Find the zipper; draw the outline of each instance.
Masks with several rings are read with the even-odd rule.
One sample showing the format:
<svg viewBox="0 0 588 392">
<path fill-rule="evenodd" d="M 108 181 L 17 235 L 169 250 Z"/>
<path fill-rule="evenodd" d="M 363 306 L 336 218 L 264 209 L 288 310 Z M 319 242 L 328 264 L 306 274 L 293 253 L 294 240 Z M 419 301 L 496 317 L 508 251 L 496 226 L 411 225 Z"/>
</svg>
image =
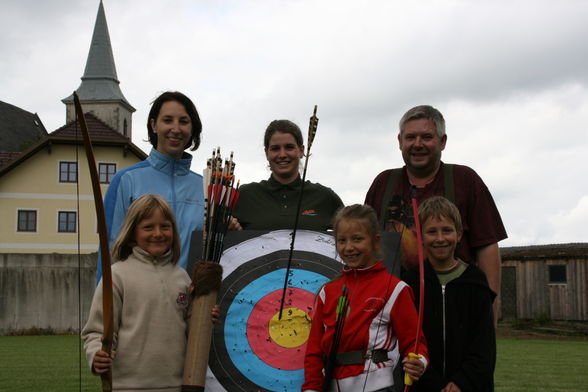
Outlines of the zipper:
<svg viewBox="0 0 588 392">
<path fill-rule="evenodd" d="M 446 369 L 446 314 L 445 293 L 446 285 L 442 285 L 441 287 L 442 295 L 442 319 L 443 327 L 442 325 L 443 337 L 443 374 L 445 377 Z"/>
<path fill-rule="evenodd" d="M 177 213 L 176 208 L 176 192 L 175 188 L 176 176 L 176 170 L 177 172 L 176 164 L 177 164 L 176 160 L 173 160 L 172 165 L 171 185 L 172 193 L 172 208 L 175 214 Z"/>
</svg>

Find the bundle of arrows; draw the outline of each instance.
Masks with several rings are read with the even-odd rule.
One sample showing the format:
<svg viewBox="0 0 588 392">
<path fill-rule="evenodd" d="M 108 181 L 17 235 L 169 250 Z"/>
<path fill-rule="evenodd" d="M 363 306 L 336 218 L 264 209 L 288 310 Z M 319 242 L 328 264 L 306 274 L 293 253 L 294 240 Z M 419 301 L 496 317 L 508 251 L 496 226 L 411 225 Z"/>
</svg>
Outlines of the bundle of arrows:
<svg viewBox="0 0 588 392">
<path fill-rule="evenodd" d="M 232 217 L 232 211 L 239 197 L 238 186 L 234 187 L 234 171 L 233 152 L 224 163 L 220 153 L 220 148 L 217 148 L 209 159 L 205 170 L 203 183 L 206 200 L 203 233 L 203 246 L 202 259 L 195 263 L 192 281 L 193 287 L 191 305 L 191 312 L 181 391 L 186 392 L 197 392 L 204 391 L 212 333 L 211 310 L 216 303 L 222 280 L 222 268 L 219 263 L 223 248 L 223 241 Z"/>
<path fill-rule="evenodd" d="M 337 356 L 340 342 L 341 342 L 345 322 L 349 312 L 349 298 L 348 296 L 349 292 L 347 287 L 345 284 L 342 289 L 342 294 L 339 298 L 336 310 L 336 320 L 334 333 L 329 354 L 326 359 L 325 370 L 325 377 L 323 387 L 323 392 L 328 392 L 332 382 L 334 369 L 337 365 Z"/>
<path fill-rule="evenodd" d="M 234 182 L 235 178 L 234 173 L 235 163 L 233 160 L 233 152 L 231 152 L 229 159 L 224 161 L 224 167 L 220 151 L 220 146 L 215 150 L 213 150 L 212 156 L 207 162 L 207 166 L 204 172 L 203 186 L 206 199 L 205 204 L 205 212 L 203 234 L 203 247 L 202 260 L 219 262 L 222 254 L 223 240 L 228 229 L 232 214 L 233 209 L 239 197 L 239 184 L 234 188 Z"/>
</svg>

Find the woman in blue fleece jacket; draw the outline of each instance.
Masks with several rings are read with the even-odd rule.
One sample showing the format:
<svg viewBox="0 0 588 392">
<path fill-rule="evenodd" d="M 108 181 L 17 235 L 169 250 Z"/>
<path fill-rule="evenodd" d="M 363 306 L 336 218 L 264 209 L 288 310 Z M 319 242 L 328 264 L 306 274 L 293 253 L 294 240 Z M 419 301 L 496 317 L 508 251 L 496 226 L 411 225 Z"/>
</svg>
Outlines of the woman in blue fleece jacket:
<svg viewBox="0 0 588 392">
<path fill-rule="evenodd" d="M 154 146 L 147 159 L 117 172 L 113 178 L 105 196 L 105 210 L 110 243 L 111 245 L 118 235 L 128 209 L 133 201 L 144 194 L 156 194 L 164 197 L 172 208 L 177 221 L 181 245 L 181 254 L 177 265 L 187 268 L 191 234 L 194 230 L 201 230 L 203 225 L 204 203 L 202 176 L 190 171 L 192 156 L 184 150 L 189 149 L 193 152 L 200 146 L 202 124 L 194 103 L 186 96 L 179 92 L 165 92 L 154 100 L 148 116 L 147 126 L 149 142 Z M 98 262 L 97 283 L 101 277 L 100 263 Z"/>
</svg>

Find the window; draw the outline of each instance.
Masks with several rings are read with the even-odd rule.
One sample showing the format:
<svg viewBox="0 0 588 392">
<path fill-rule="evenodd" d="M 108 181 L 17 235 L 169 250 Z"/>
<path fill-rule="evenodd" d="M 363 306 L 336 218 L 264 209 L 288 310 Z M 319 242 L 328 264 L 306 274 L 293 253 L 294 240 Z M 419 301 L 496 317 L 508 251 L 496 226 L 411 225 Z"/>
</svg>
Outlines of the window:
<svg viewBox="0 0 588 392">
<path fill-rule="evenodd" d="M 77 162 L 60 162 L 59 182 L 69 183 L 73 183 L 77 182 Z"/>
<path fill-rule="evenodd" d="M 58 217 L 59 222 L 58 223 L 58 232 L 71 233 L 76 233 L 76 212 L 72 212 L 60 211 Z"/>
<path fill-rule="evenodd" d="M 37 217 L 37 210 L 18 210 L 18 215 L 17 232 L 36 232 L 37 228 L 36 229 Z"/>
<path fill-rule="evenodd" d="M 563 284 L 567 283 L 567 280 L 566 265 L 550 265 L 548 266 L 549 270 L 549 283 L 552 284 Z"/>
<path fill-rule="evenodd" d="M 112 163 L 99 163 L 99 177 L 100 183 L 107 184 L 111 182 L 112 178 L 116 172 L 116 164 Z"/>
</svg>

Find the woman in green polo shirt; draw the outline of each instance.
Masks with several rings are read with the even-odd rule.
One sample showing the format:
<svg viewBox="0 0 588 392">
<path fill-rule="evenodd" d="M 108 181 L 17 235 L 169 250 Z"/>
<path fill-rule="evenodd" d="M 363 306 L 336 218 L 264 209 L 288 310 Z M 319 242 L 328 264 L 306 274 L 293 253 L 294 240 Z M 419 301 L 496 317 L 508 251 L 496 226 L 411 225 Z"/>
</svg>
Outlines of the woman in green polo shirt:
<svg viewBox="0 0 588 392">
<path fill-rule="evenodd" d="M 265 132 L 264 139 L 264 148 L 271 172 L 270 179 L 241 186 L 239 199 L 233 214 L 243 229 L 264 230 L 293 229 L 299 196 L 302 182 L 299 172 L 300 161 L 304 154 L 304 142 L 300 128 L 294 123 L 288 120 L 275 120 L 270 123 Z M 301 206 L 298 228 L 308 230 L 325 231 L 331 228 L 331 220 L 337 210 L 343 206 L 341 199 L 333 190 L 317 183 L 306 181 L 304 185 L 304 193 Z"/>
</svg>

